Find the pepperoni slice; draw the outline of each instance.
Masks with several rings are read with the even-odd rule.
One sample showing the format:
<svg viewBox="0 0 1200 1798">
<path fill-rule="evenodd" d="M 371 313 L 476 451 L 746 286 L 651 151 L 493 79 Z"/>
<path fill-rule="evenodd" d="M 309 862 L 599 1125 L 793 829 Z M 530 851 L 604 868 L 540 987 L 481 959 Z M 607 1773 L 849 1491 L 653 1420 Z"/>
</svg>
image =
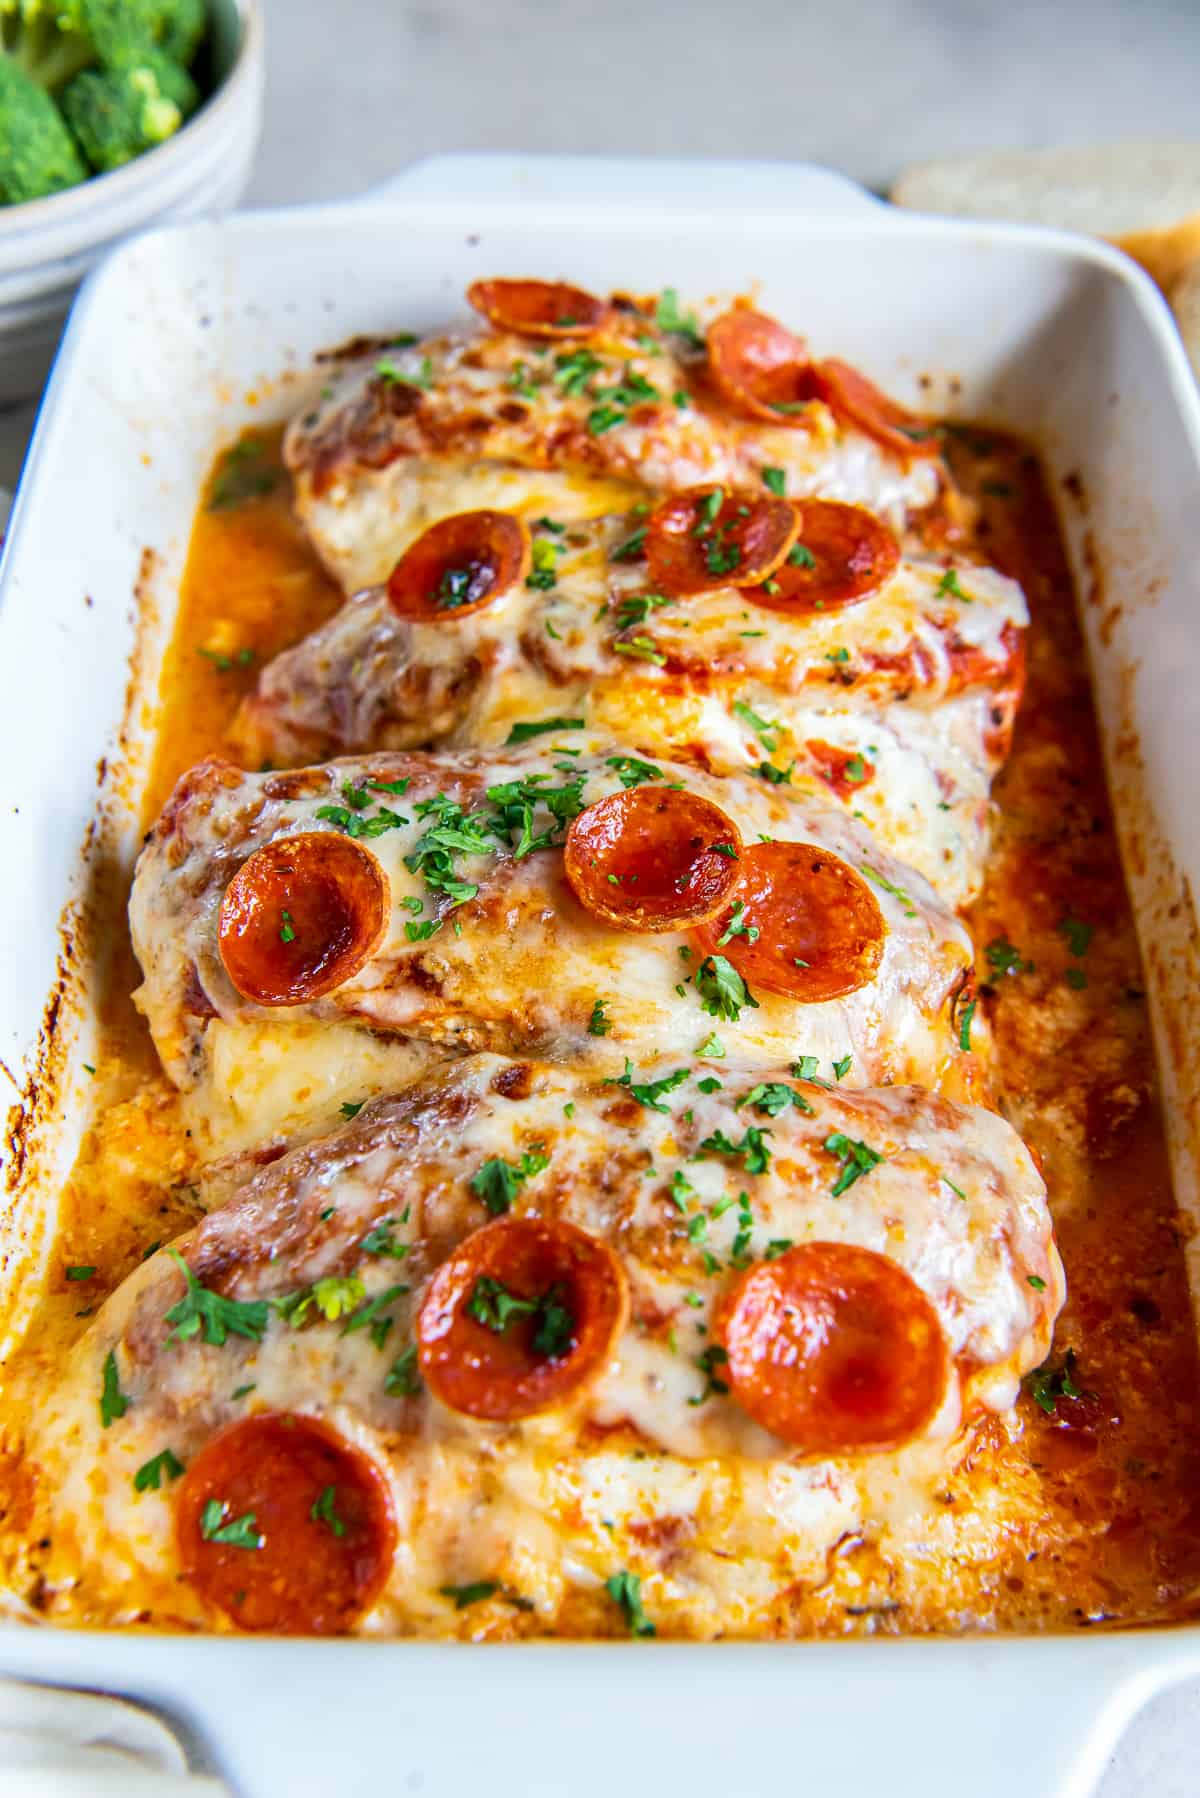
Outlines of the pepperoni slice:
<svg viewBox="0 0 1200 1798">
<path fill-rule="evenodd" d="M 782 564 L 800 528 L 793 506 L 784 499 L 755 496 L 718 486 L 691 489 L 665 500 L 648 519 L 645 549 L 651 583 L 664 593 L 683 595 L 763 581 Z"/>
<path fill-rule="evenodd" d="M 714 321 L 707 334 L 710 368 L 715 383 L 725 398 L 751 416 L 777 425 L 802 422 L 802 408 L 817 395 L 806 344 L 773 318 L 746 307 L 735 307 Z"/>
<path fill-rule="evenodd" d="M 942 1403 L 949 1371 L 947 1344 L 934 1308 L 906 1271 L 874 1251 L 842 1243 L 814 1242 L 788 1249 L 774 1261 L 756 1264 L 739 1277 L 720 1308 L 714 1328 L 729 1357 L 723 1370 L 738 1402 L 760 1425 L 809 1454 L 834 1455 L 892 1449 L 909 1440 L 929 1424 Z"/>
<path fill-rule="evenodd" d="M 718 806 L 687 790 L 644 785 L 611 795 L 589 806 L 572 821 L 566 840 L 563 863 L 566 877 L 580 903 L 594 916 L 619 929 L 652 932 L 679 929 L 712 916 L 726 904 L 738 881 L 742 844 L 736 825 Z"/>
<path fill-rule="evenodd" d="M 747 846 L 742 852 L 739 881 L 725 910 L 696 932 L 706 952 L 725 955 L 753 991 L 762 989 L 808 1003 L 833 999 L 854 992 L 874 978 L 881 960 L 886 929 L 879 905 L 864 880 L 842 860 L 813 844 L 774 842 Z"/>
<path fill-rule="evenodd" d="M 179 1486 L 175 1511 L 176 1536 L 184 1572 L 203 1598 L 245 1630 L 290 1634 L 330 1635 L 346 1632 L 375 1600 L 387 1579 L 396 1547 L 396 1529 L 385 1481 L 370 1460 L 325 1424 L 297 1413 L 266 1413 L 240 1420 L 213 1437 L 190 1465 Z"/>
<path fill-rule="evenodd" d="M 900 407 L 850 364 L 837 359 L 826 359 L 815 365 L 814 371 L 816 387 L 820 397 L 838 414 L 856 425 L 888 449 L 906 458 L 940 455 L 940 444 L 935 430 L 929 421 Z"/>
<path fill-rule="evenodd" d="M 522 521 L 505 512 L 483 510 L 453 514 L 430 527 L 405 551 L 393 569 L 386 586 L 391 607 L 401 617 L 423 621 L 454 621 L 483 610 L 525 579 L 530 569 L 531 552 L 529 531 Z"/>
<path fill-rule="evenodd" d="M 471 283 L 466 296 L 470 305 L 498 328 L 529 336 L 566 339 L 595 332 L 606 321 L 609 305 L 587 292 L 570 284 L 529 279 L 493 279 Z"/>
<path fill-rule="evenodd" d="M 628 1297 L 623 1269 L 609 1246 L 568 1223 L 531 1217 L 504 1217 L 473 1232 L 435 1274 L 421 1308 L 417 1324 L 418 1362 L 429 1389 L 448 1407 L 476 1418 L 507 1423 L 565 1404 L 605 1368 L 627 1317 Z"/>
<path fill-rule="evenodd" d="M 794 503 L 799 526 L 796 540 L 783 562 L 766 582 L 742 589 L 746 598 L 765 608 L 797 616 L 836 610 L 863 599 L 892 577 L 900 561 L 900 546 L 889 528 L 864 507 L 829 500 L 813 499 Z"/>
<path fill-rule="evenodd" d="M 387 878 L 375 857 L 355 841 L 328 831 L 277 838 L 251 855 L 225 890 L 219 913 L 218 940 L 221 957 L 232 983 L 245 998 L 267 1006 L 300 1005 L 328 994 L 354 976 L 370 958 L 383 932 L 390 901 Z"/>
</svg>

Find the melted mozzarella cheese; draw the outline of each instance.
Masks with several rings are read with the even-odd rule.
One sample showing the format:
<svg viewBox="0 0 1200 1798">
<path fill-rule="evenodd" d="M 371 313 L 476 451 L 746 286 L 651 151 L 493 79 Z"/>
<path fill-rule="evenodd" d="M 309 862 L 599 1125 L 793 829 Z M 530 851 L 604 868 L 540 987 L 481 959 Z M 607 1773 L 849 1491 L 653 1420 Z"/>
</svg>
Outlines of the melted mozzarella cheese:
<svg viewBox="0 0 1200 1798">
<path fill-rule="evenodd" d="M 517 857 L 497 838 L 495 853 L 460 856 L 459 872 L 478 887 L 477 897 L 453 909 L 408 866 L 430 824 L 415 808 L 443 792 L 481 818 L 488 786 L 532 777 L 552 787 L 576 780 L 580 807 L 622 788 L 612 748 L 581 733 L 553 734 L 519 750 L 348 760 L 294 774 L 239 775 L 217 763 L 186 778 L 140 858 L 130 904 L 131 930 L 145 980 L 136 994 L 168 1073 L 182 1087 L 214 1085 L 207 1020 L 196 1011 L 196 982 L 217 1018 L 269 1032 L 281 1017 L 280 1045 L 270 1059 L 287 1069 L 295 1020 L 354 1022 L 365 1034 L 363 1064 L 356 1059 L 357 1034 L 344 1034 L 338 1088 L 371 1090 L 380 1060 L 376 1034 L 418 1038 L 445 1051 L 543 1049 L 580 1056 L 618 1072 L 626 1056 L 638 1061 L 697 1054 L 715 1026 L 694 985 L 698 955 L 683 932 L 640 933 L 613 929 L 584 910 L 566 885 L 558 847 Z M 973 954 L 968 933 L 915 872 L 891 860 L 856 821 L 799 792 L 662 763 L 658 773 L 721 806 L 749 845 L 761 839 L 818 843 L 862 873 L 878 902 L 886 930 L 880 966 L 873 980 L 843 998 L 808 1004 L 766 992 L 716 1024 L 726 1053 L 777 1065 L 810 1053 L 826 1067 L 849 1058 L 854 1083 L 910 1079 L 956 1088 L 975 1063 L 962 1055 L 951 1011 Z M 318 814 L 370 776 L 410 780 L 393 827 L 368 842 L 388 880 L 391 907 L 381 942 L 363 968 L 327 998 L 273 1012 L 244 999 L 232 985 L 219 954 L 216 924 L 225 887 L 238 866 L 260 846 L 283 835 L 336 828 Z M 439 929 L 416 943 L 408 934 L 417 905 Z M 601 1037 L 588 1030 L 597 999 L 605 1004 L 610 1029 Z"/>
<path fill-rule="evenodd" d="M 927 1527 L 931 1493 L 958 1459 L 961 1415 L 1010 1403 L 1014 1381 L 1043 1356 L 1064 1289 L 1040 1178 L 1018 1137 L 996 1116 L 906 1089 L 854 1094 L 802 1086 L 811 1115 L 793 1108 L 770 1118 L 770 1167 L 752 1177 L 698 1147 L 713 1133 L 739 1134 L 757 1071 L 727 1069 L 720 1094 L 687 1084 L 663 1116 L 612 1096 L 613 1089 L 562 1067 L 532 1067 L 515 1098 L 508 1063 L 479 1056 L 406 1097 L 376 1102 L 349 1126 L 265 1169 L 182 1245 L 193 1268 L 220 1267 L 227 1292 L 242 1300 L 277 1297 L 354 1264 L 351 1248 L 385 1216 L 406 1248 L 404 1286 L 387 1307 L 393 1325 L 381 1345 L 322 1320 L 299 1331 L 274 1314 L 262 1341 L 165 1343 L 164 1311 L 179 1295 L 179 1278 L 163 1254 L 138 1269 L 103 1309 L 37 1423 L 33 1448 L 51 1548 L 43 1572 L 50 1611 L 71 1606 L 73 1580 L 85 1580 L 93 1619 L 214 1622 L 177 1574 L 168 1492 L 135 1494 L 133 1472 L 167 1445 L 185 1464 L 223 1424 L 256 1411 L 300 1410 L 323 1417 L 379 1466 L 390 1488 L 400 1543 L 385 1591 L 361 1631 L 451 1633 L 469 1627 L 439 1595 L 445 1584 L 488 1579 L 533 1605 L 543 1628 L 570 1627 L 573 1605 L 604 1602 L 603 1581 L 621 1565 L 639 1571 L 661 1625 L 684 1634 L 756 1633 L 789 1586 L 820 1583 L 837 1540 L 868 1528 L 895 1550 Z M 810 1462 L 747 1419 L 731 1396 L 710 1388 L 699 1363 L 730 1268 L 731 1238 L 718 1196 L 731 1175 L 749 1190 L 752 1258 L 774 1239 L 842 1241 L 877 1250 L 905 1268 L 936 1309 L 956 1367 L 944 1403 L 922 1439 L 901 1452 Z M 411 1337 L 425 1285 L 442 1257 L 485 1218 L 468 1180 L 486 1158 L 513 1157 L 533 1139 L 545 1145 L 550 1165 L 523 1188 L 516 1209 L 568 1220 L 613 1243 L 631 1279 L 630 1322 L 602 1376 L 568 1405 L 509 1426 L 477 1423 L 427 1397 L 388 1397 L 383 1375 Z M 882 1161 L 834 1200 L 827 1137 L 837 1129 L 875 1144 Z M 130 1406 L 107 1430 L 101 1427 L 96 1399 L 110 1352 Z M 394 1284 L 395 1271 L 358 1254 L 367 1296 Z M 682 1166 L 694 1191 L 682 1216 L 668 1194 L 670 1175 Z M 702 1253 L 688 1220 L 710 1217 Z"/>
<path fill-rule="evenodd" d="M 326 564 L 348 593 L 384 578 L 416 531 L 446 512 L 488 506 L 510 477 L 494 464 L 564 469 L 664 492 L 716 480 L 760 488 L 762 466 L 782 467 L 792 496 L 818 495 L 867 505 L 902 526 L 909 511 L 929 505 L 937 495 L 938 477 L 930 460 L 900 461 L 815 401 L 791 428 L 744 421 L 696 402 L 690 391 L 691 362 L 680 358 L 640 318 L 635 328 L 580 344 L 545 345 L 504 333 L 450 333 L 390 352 L 385 361 L 399 378 L 379 378 L 380 357 L 354 362 L 292 423 L 285 445 L 303 523 Z M 648 396 L 598 433 L 588 427 L 606 385 L 633 378 Z"/>
</svg>

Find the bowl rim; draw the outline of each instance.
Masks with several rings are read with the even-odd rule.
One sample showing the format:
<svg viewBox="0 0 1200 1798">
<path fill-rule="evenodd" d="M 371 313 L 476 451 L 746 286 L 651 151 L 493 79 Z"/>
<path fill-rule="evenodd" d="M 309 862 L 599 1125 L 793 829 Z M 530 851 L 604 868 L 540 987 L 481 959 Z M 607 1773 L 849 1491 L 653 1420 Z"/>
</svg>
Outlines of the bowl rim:
<svg viewBox="0 0 1200 1798">
<path fill-rule="evenodd" d="M 164 177 L 202 147 L 202 137 L 215 138 L 250 94 L 264 56 L 264 26 L 261 0 L 233 0 L 239 19 L 241 36 L 228 74 L 191 119 L 165 142 L 152 148 L 117 170 L 96 174 L 62 192 L 0 208 L 0 242 L 45 227 L 64 225 L 104 201 L 121 202 L 160 172 Z"/>
</svg>

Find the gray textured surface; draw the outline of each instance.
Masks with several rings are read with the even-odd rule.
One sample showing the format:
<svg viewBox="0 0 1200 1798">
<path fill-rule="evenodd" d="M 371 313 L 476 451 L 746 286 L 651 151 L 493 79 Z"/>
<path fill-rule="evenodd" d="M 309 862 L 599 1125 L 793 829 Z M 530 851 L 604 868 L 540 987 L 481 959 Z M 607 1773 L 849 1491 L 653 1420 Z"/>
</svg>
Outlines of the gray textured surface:
<svg viewBox="0 0 1200 1798">
<path fill-rule="evenodd" d="M 905 0 L 756 0 L 753 5 L 671 0 L 444 0 L 265 0 L 268 28 L 267 123 L 248 203 L 266 205 L 357 194 L 417 157 L 441 150 L 480 148 L 812 159 L 882 187 L 907 163 L 960 150 L 1200 133 L 1200 0 Z M 1200 1785 L 1200 1692 L 1188 1686 L 1166 1694 L 1142 1711 L 1110 1764 L 1098 1798 L 1196 1798 Z M 32 414 L 23 410 L 0 425 L 0 480 L 12 484 Z M 1035 1754 L 1038 1731 L 1053 1728 L 1053 1693 L 1030 1691 L 1028 1751 Z"/>
</svg>

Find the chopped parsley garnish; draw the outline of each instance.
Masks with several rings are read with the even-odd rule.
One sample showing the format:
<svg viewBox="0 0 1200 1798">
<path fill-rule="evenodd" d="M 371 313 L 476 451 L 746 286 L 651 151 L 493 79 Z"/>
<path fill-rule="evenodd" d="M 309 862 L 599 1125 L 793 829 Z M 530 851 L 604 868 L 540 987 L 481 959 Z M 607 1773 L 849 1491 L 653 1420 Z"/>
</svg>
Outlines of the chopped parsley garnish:
<svg viewBox="0 0 1200 1798">
<path fill-rule="evenodd" d="M 727 958 L 721 955 L 706 956 L 698 967 L 695 978 L 696 991 L 703 1003 L 703 1009 L 710 1015 L 733 1022 L 737 1021 L 744 1007 L 758 1009 L 758 1004 L 742 977 Z"/>
<path fill-rule="evenodd" d="M 372 800 L 364 788 L 355 788 L 349 783 L 344 783 L 342 790 L 345 805 L 327 805 L 317 808 L 315 817 L 330 823 L 354 840 L 378 838 L 390 830 L 405 827 L 410 821 L 382 805 L 376 814 L 369 818 L 361 815 Z"/>
<path fill-rule="evenodd" d="M 270 1308 L 265 1299 L 246 1302 L 228 1299 L 202 1285 L 178 1251 L 170 1247 L 165 1251 L 177 1264 L 187 1283 L 187 1289 L 183 1298 L 165 1313 L 164 1321 L 174 1327 L 166 1339 L 168 1345 L 200 1335 L 207 1344 L 222 1346 L 230 1334 L 261 1342 L 269 1320 Z"/>
<path fill-rule="evenodd" d="M 799 1058 L 792 1066 L 792 1072 L 796 1078 L 812 1082 L 816 1080 L 819 1063 L 818 1057 L 811 1055 L 806 1055 Z"/>
<path fill-rule="evenodd" d="M 1069 966 L 1066 971 L 1065 976 L 1068 986 L 1077 991 L 1086 989 L 1088 982 L 1087 974 L 1083 969 L 1073 966 Z"/>
<path fill-rule="evenodd" d="M 170 1481 L 181 1477 L 185 1470 L 183 1465 L 170 1448 L 166 1448 L 157 1455 L 143 1463 L 135 1472 L 133 1482 L 135 1491 L 159 1490 L 164 1474 Z"/>
<path fill-rule="evenodd" d="M 851 1139 L 841 1132 L 834 1132 L 824 1140 L 823 1148 L 841 1162 L 841 1171 L 831 1190 L 832 1196 L 840 1196 L 861 1177 L 883 1161 L 882 1155 L 860 1140 Z"/>
<path fill-rule="evenodd" d="M 460 1585 L 445 1585 L 439 1588 L 439 1594 L 453 1601 L 455 1608 L 459 1611 L 493 1596 L 500 1589 L 496 1582 L 484 1580 Z"/>
<path fill-rule="evenodd" d="M 547 591 L 555 587 L 557 580 L 557 563 L 564 546 L 546 537 L 539 537 L 532 540 L 532 568 L 524 584 L 530 589 Z"/>
<path fill-rule="evenodd" d="M 906 916 L 917 917 L 915 901 L 904 889 L 896 885 L 882 875 L 878 870 L 867 864 L 862 864 L 862 870 L 879 888 L 898 900 L 904 908 Z"/>
<path fill-rule="evenodd" d="M 1068 1349 L 1061 1364 L 1055 1367 L 1048 1361 L 1029 1375 L 1026 1381 L 1031 1398 L 1046 1415 L 1054 1416 L 1059 1399 L 1082 1399 L 1086 1391 L 1076 1383 L 1076 1357 L 1074 1349 Z"/>
<path fill-rule="evenodd" d="M 94 1265 L 72 1265 L 65 1268 L 65 1276 L 68 1282 L 82 1282 L 90 1280 L 95 1274 L 97 1270 Z"/>
<path fill-rule="evenodd" d="M 769 721 L 755 713 L 749 705 L 741 701 L 734 701 L 732 707 L 733 712 L 754 731 L 769 754 L 773 755 L 777 750 L 780 736 L 786 728 L 780 722 Z"/>
<path fill-rule="evenodd" d="M 394 1235 L 394 1219 L 386 1218 L 376 1224 L 363 1236 L 360 1245 L 363 1252 L 374 1256 L 403 1259 L 410 1253 L 410 1245 L 396 1242 Z"/>
<path fill-rule="evenodd" d="M 828 652 L 825 658 L 833 663 L 846 663 L 850 660 L 848 648 L 840 647 L 832 652 Z"/>
<path fill-rule="evenodd" d="M 813 569 L 816 565 L 816 559 L 811 551 L 804 545 L 796 542 L 788 553 L 786 560 L 789 564 L 806 569 Z"/>
<path fill-rule="evenodd" d="M 610 559 L 617 562 L 634 560 L 642 556 L 648 526 L 641 524 L 632 533 L 611 551 Z"/>
<path fill-rule="evenodd" d="M 761 933 L 759 927 L 745 924 L 745 906 L 743 901 L 739 900 L 733 904 L 729 922 L 723 933 L 718 939 L 718 946 L 723 947 L 736 937 L 741 936 L 746 938 L 749 943 L 754 943 Z"/>
<path fill-rule="evenodd" d="M 565 838 L 566 827 L 583 809 L 583 792 L 587 776 L 579 774 L 558 787 L 544 785 L 549 776 L 534 775 L 488 787 L 486 795 L 494 814 L 485 827 L 520 860 L 538 850 L 560 846 Z M 552 824 L 539 831 L 534 830 L 534 816 L 539 805 L 549 813 Z"/>
<path fill-rule="evenodd" d="M 196 651 L 200 656 L 210 662 L 217 673 L 223 674 L 229 672 L 238 666 L 249 667 L 255 659 L 255 651 L 250 648 L 242 648 L 231 654 L 213 650 L 202 646 Z"/>
<path fill-rule="evenodd" d="M 605 1584 L 607 1593 L 623 1612 L 631 1635 L 640 1638 L 654 1637 L 656 1628 L 643 1609 L 641 1598 L 641 1578 L 626 1570 L 622 1570 L 609 1577 Z"/>
<path fill-rule="evenodd" d="M 697 1085 L 699 1091 L 707 1095 L 715 1091 L 722 1090 L 722 1082 L 711 1075 L 698 1080 Z"/>
<path fill-rule="evenodd" d="M 861 784 L 867 781 L 869 777 L 869 771 L 863 756 L 860 752 L 855 752 L 844 765 L 843 774 L 844 778 L 852 784 Z"/>
<path fill-rule="evenodd" d="M 505 741 L 505 747 L 521 744 L 548 732 L 579 729 L 584 727 L 584 718 L 554 717 L 538 721 L 530 721 L 515 723 Z"/>
<path fill-rule="evenodd" d="M 645 1083 L 636 1083 L 633 1078 L 634 1070 L 632 1061 L 626 1056 L 624 1073 L 619 1077 L 606 1079 L 604 1084 L 615 1084 L 626 1088 L 637 1102 L 645 1108 L 669 1115 L 669 1108 L 658 1101 L 687 1081 L 689 1070 L 685 1068 L 678 1069 L 665 1077 Z"/>
<path fill-rule="evenodd" d="M 395 1360 L 385 1379 L 384 1386 L 385 1393 L 390 1396 L 418 1396 L 422 1389 L 417 1365 L 417 1351 L 415 1345 L 410 1345 Z"/>
<path fill-rule="evenodd" d="M 389 1306 L 411 1289 L 406 1285 L 397 1283 L 364 1304 L 344 1321 L 342 1328 L 343 1336 L 367 1327 L 373 1343 L 377 1349 L 382 1349 L 395 1319 L 386 1314 Z"/>
<path fill-rule="evenodd" d="M 769 784 L 775 785 L 790 784 L 794 763 L 785 769 L 780 769 L 770 762 L 762 761 L 753 770 L 754 774 Z"/>
<path fill-rule="evenodd" d="M 666 666 L 667 656 L 658 649 L 653 639 L 640 634 L 631 639 L 613 639 L 610 646 L 613 652 L 642 660 L 657 666 Z"/>
<path fill-rule="evenodd" d="M 362 1109 L 365 1101 L 358 1102 L 343 1102 L 340 1106 L 340 1110 L 343 1117 L 348 1120 L 352 1119 L 357 1116 Z"/>
<path fill-rule="evenodd" d="M 290 912 L 285 908 L 281 910 L 281 919 L 279 931 L 280 941 L 288 945 L 296 940 L 296 933 L 293 920 Z"/>
<path fill-rule="evenodd" d="M 236 507 L 249 500 L 261 498 L 274 491 L 282 478 L 282 470 L 272 465 L 267 458 L 267 446 L 256 436 L 246 436 L 230 447 L 220 459 L 209 492 L 207 510 L 216 511 Z"/>
<path fill-rule="evenodd" d="M 971 1048 L 971 1030 L 978 1003 L 977 998 L 972 998 L 963 1008 L 960 1016 L 959 1031 L 959 1046 L 962 1051 L 969 1052 Z"/>
<path fill-rule="evenodd" d="M 1009 975 L 1015 975 L 1033 969 L 1033 964 L 1024 960 L 1019 950 L 1003 937 L 994 939 L 986 945 L 985 952 L 991 974 L 997 978 Z"/>
<path fill-rule="evenodd" d="M 99 1404 L 102 1427 L 107 1429 L 113 1421 L 122 1418 L 126 1413 L 132 1401 L 121 1391 L 114 1350 L 110 1350 L 103 1364 L 102 1391 Z"/>
<path fill-rule="evenodd" d="M 607 1014 L 607 1001 L 598 998 L 594 1002 L 588 1025 L 588 1034 L 597 1037 L 605 1037 L 611 1032 L 613 1025 Z"/>
<path fill-rule="evenodd" d="M 1056 927 L 1057 932 L 1065 938 L 1070 955 L 1081 959 L 1087 954 L 1094 932 L 1093 926 L 1082 921 L 1068 916 L 1063 918 Z"/>
<path fill-rule="evenodd" d="M 779 497 L 784 497 L 786 490 L 786 473 L 784 469 L 772 466 L 760 468 L 760 474 L 763 482 L 770 492 Z"/>
<path fill-rule="evenodd" d="M 1029 1274 L 1027 1277 L 1027 1283 L 1036 1291 L 1041 1292 L 1046 1289 L 1046 1282 L 1042 1277 L 1035 1274 Z"/>
<path fill-rule="evenodd" d="M 620 629 L 625 629 L 645 622 L 651 611 L 668 606 L 672 603 L 671 597 L 652 593 L 625 596 L 619 602 L 616 615 L 616 623 Z M 606 608 L 601 607 L 601 616 Z"/>
<path fill-rule="evenodd" d="M 840 1081 L 849 1071 L 852 1065 L 853 1055 L 848 1055 L 839 1061 L 833 1061 L 831 1065 L 835 1078 Z"/>
<path fill-rule="evenodd" d="M 336 1487 L 332 1485 L 325 1486 L 311 1507 L 309 1515 L 312 1521 L 324 1524 L 336 1538 L 343 1538 L 346 1533 L 346 1524 L 338 1514 L 336 1508 Z"/>
<path fill-rule="evenodd" d="M 204 1506 L 200 1518 L 202 1538 L 207 1541 L 248 1550 L 257 1550 L 263 1546 L 264 1538 L 257 1529 L 255 1513 L 249 1512 L 227 1523 L 223 1522 L 229 1508 L 227 1503 L 216 1499 L 209 1499 Z"/>
<path fill-rule="evenodd" d="M 748 1105 L 768 1116 L 776 1116 L 793 1106 L 804 1114 L 813 1115 L 813 1109 L 803 1095 L 785 1082 L 760 1082 L 735 1102 L 735 1110 Z"/>
<path fill-rule="evenodd" d="M 681 313 L 677 290 L 672 287 L 664 289 L 658 300 L 655 312 L 655 323 L 665 332 L 683 336 L 696 348 L 704 348 L 705 339 L 696 316 L 693 312 Z"/>
<path fill-rule="evenodd" d="M 952 568 L 944 573 L 938 583 L 936 591 L 938 597 L 951 596 L 964 603 L 973 603 L 973 597 L 964 591 L 959 580 L 958 571 Z"/>
<path fill-rule="evenodd" d="M 375 364 L 375 377 L 387 384 L 400 384 L 414 387 L 426 392 L 432 385 L 433 379 L 432 359 L 427 355 L 422 357 L 416 372 L 410 373 L 403 370 L 393 361 L 385 358 Z"/>
<path fill-rule="evenodd" d="M 665 779 L 662 770 L 653 764 L 631 755 L 608 757 L 605 765 L 616 772 L 623 787 L 628 789 L 643 783 Z"/>
<path fill-rule="evenodd" d="M 754 1176 L 767 1172 L 770 1164 L 770 1152 L 765 1139 L 771 1132 L 751 1125 L 746 1131 L 740 1141 L 734 1142 L 720 1128 L 699 1144 L 698 1154 L 719 1154 L 743 1158 L 746 1172 Z"/>
<path fill-rule="evenodd" d="M 725 1047 L 715 1032 L 711 1032 L 695 1051 L 698 1056 L 713 1058 L 724 1058 L 726 1054 Z"/>
<path fill-rule="evenodd" d="M 482 1202 L 491 1216 L 499 1216 L 508 1212 L 526 1182 L 542 1172 L 550 1165 L 550 1156 L 536 1149 L 522 1153 L 519 1161 L 514 1163 L 498 1157 L 486 1159 L 468 1183 L 472 1191 Z"/>
<path fill-rule="evenodd" d="M 503 1335 L 518 1319 L 529 1318 L 536 1326 L 531 1341 L 534 1353 L 546 1359 L 560 1358 L 573 1346 L 575 1319 L 564 1303 L 565 1289 L 560 1285 L 555 1285 L 537 1299 L 524 1299 L 517 1296 L 492 1276 L 480 1275 L 465 1306 L 468 1314 L 493 1333 Z"/>
<path fill-rule="evenodd" d="M 705 1348 L 697 1359 L 697 1366 L 705 1374 L 706 1383 L 702 1391 L 688 1400 L 690 1406 L 700 1406 L 711 1394 L 722 1395 L 727 1394 L 730 1389 L 727 1381 L 720 1377 L 715 1371 L 717 1367 L 725 1365 L 728 1360 L 727 1350 L 714 1343 Z"/>
<path fill-rule="evenodd" d="M 314 1310 L 327 1321 L 334 1322 L 352 1313 L 365 1297 L 365 1285 L 357 1275 L 343 1276 L 334 1275 L 321 1278 L 311 1285 L 283 1295 L 274 1301 L 276 1311 L 294 1328 L 301 1328 Z"/>
</svg>

